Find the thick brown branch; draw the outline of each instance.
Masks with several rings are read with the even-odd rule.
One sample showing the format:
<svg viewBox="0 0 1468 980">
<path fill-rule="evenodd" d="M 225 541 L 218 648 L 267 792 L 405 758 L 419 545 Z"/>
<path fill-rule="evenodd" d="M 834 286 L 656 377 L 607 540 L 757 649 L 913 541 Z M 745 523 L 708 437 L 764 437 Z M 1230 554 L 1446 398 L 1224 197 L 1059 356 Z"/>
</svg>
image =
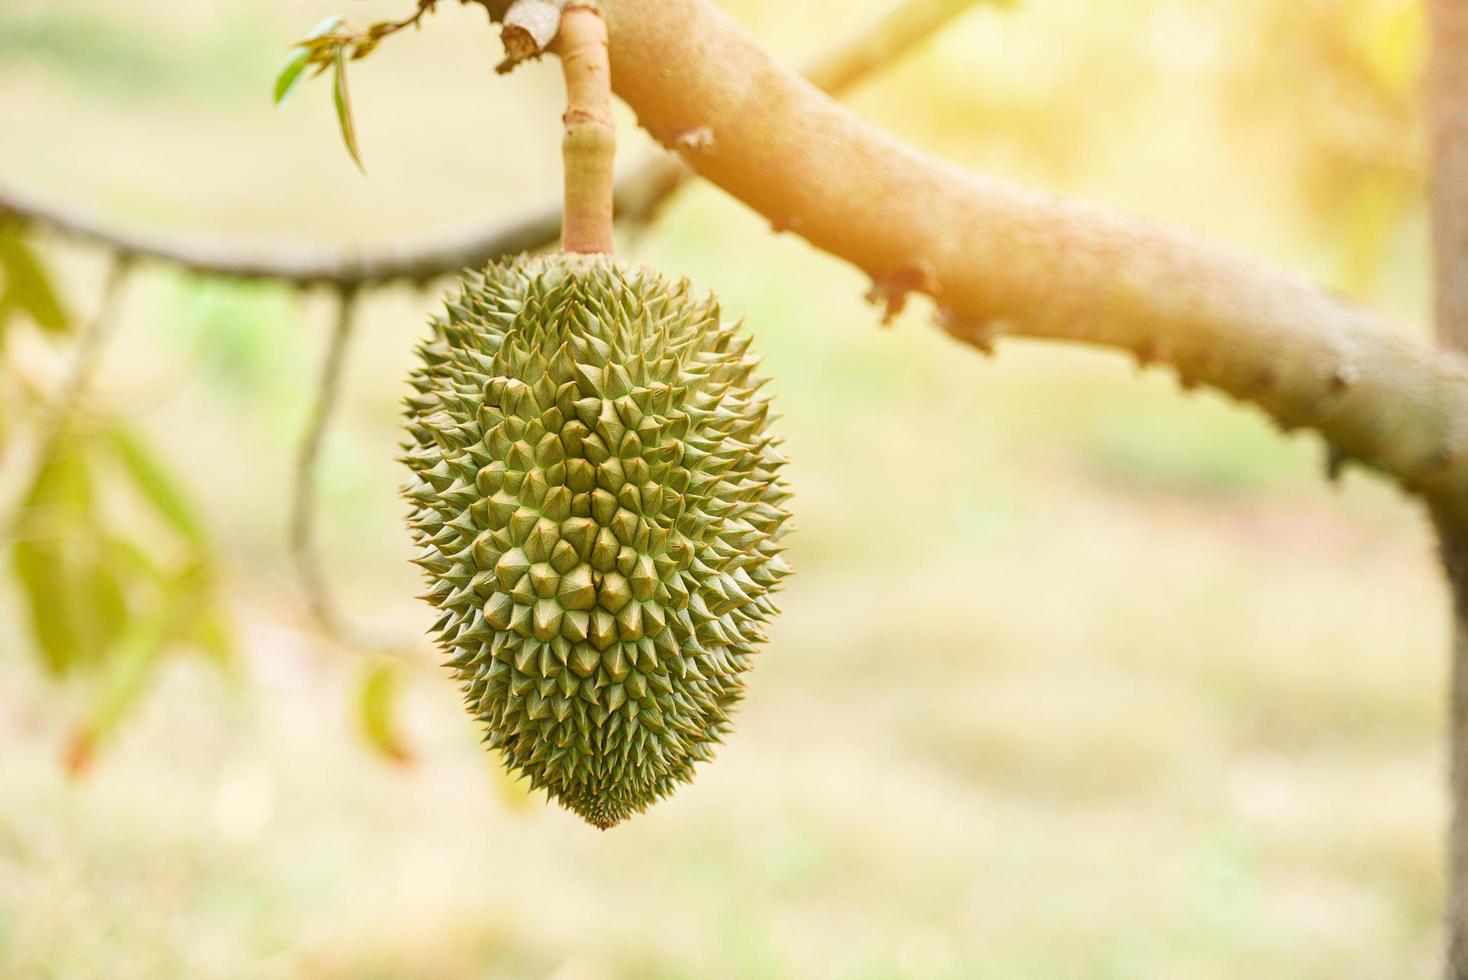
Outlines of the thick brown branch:
<svg viewBox="0 0 1468 980">
<path fill-rule="evenodd" d="M 1180 231 L 1064 201 L 980 177 L 926 157 L 867 125 L 781 66 L 738 26 L 702 0 L 603 0 L 612 42 L 615 87 L 655 137 L 671 148 L 688 132 L 707 131 L 717 152 L 683 154 L 695 169 L 773 221 L 868 272 L 889 304 L 913 290 L 934 296 L 946 327 L 955 337 L 984 348 L 999 334 L 1064 339 L 1130 350 L 1142 360 L 1171 363 L 1185 383 L 1203 382 L 1262 407 L 1286 427 L 1307 426 L 1320 430 L 1341 455 L 1379 467 L 1434 500 L 1451 519 L 1468 526 L 1468 362 L 1416 344 L 1387 322 L 1303 280 Z"/>
<path fill-rule="evenodd" d="M 422 282 L 466 268 L 478 268 L 503 256 L 544 248 L 555 242 L 560 232 L 562 204 L 559 197 L 486 229 L 478 228 L 420 243 L 355 250 L 324 247 L 262 246 L 254 251 L 234 244 L 129 231 L 73 208 L 0 186 L 0 214 L 9 213 L 66 236 L 92 242 L 131 257 L 170 264 L 199 273 L 239 279 L 267 279 L 299 285 L 323 284 L 357 286 L 402 280 Z M 877 39 L 891 36 L 893 22 L 901 21 L 906 42 L 913 46 L 940 30 L 961 9 L 996 0 L 900 0 L 891 11 L 817 59 L 808 70 L 840 92 L 868 77 L 836 66 L 859 63 L 872 74 L 908 50 Z M 629 173 L 616 184 L 615 210 L 620 220 L 647 221 L 691 173 L 676 156 L 659 156 Z M 846 55 L 847 49 L 869 52 L 880 48 L 888 51 L 888 61 Z"/>
<path fill-rule="evenodd" d="M 1460 0 L 1429 0 L 1430 49 L 1427 92 L 1431 156 L 1431 206 L 1435 288 L 1436 333 L 1442 345 L 1459 351 L 1468 349 L 1468 5 Z M 1444 562 L 1454 597 L 1455 627 L 1449 736 L 1451 822 L 1448 842 L 1447 903 L 1444 975 L 1449 980 L 1468 980 L 1468 529 L 1433 508 Z"/>
</svg>

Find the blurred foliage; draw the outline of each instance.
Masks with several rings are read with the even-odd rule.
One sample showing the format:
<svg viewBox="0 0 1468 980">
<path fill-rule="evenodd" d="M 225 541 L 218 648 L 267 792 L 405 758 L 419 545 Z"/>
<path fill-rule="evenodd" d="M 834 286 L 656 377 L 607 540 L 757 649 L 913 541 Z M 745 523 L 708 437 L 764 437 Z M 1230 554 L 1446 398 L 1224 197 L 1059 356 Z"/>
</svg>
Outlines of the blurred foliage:
<svg viewBox="0 0 1468 980">
<path fill-rule="evenodd" d="M 1301 0 L 1259 5 L 1252 49 L 1231 61 L 1233 106 L 1241 125 L 1276 128 L 1291 162 L 1299 193 L 1316 225 L 1337 239 L 1338 281 L 1353 294 L 1369 293 L 1379 275 L 1387 249 L 1406 220 L 1420 211 L 1424 178 L 1423 143 L 1419 105 L 1425 55 L 1424 10 L 1420 0 Z"/>
<path fill-rule="evenodd" d="M 60 68 L 64 77 L 90 96 L 119 101 L 178 89 L 180 79 L 187 79 L 185 90 L 192 99 L 211 102 L 242 100 L 247 97 L 237 84 L 240 77 L 262 77 L 281 44 L 250 10 L 250 4 L 241 2 L 222 8 L 206 33 L 193 37 L 171 36 L 127 12 L 80 8 L 75 3 L 0 4 L 0 63 L 30 63 Z"/>
<path fill-rule="evenodd" d="M 68 318 L 60 303 L 50 276 L 26 241 L 21 228 L 17 223 L 0 221 L 0 339 L 9 318 L 24 315 L 43 330 L 55 333 L 67 332 L 70 326 Z"/>
<path fill-rule="evenodd" d="M 369 665 L 363 670 L 358 689 L 358 716 L 362 733 L 369 745 L 383 756 L 395 762 L 408 763 L 412 757 L 400 732 L 397 714 L 400 681 L 400 671 L 393 663 L 377 662 Z"/>
<path fill-rule="evenodd" d="M 33 414 L 34 470 L 2 532 L 41 666 L 54 677 L 83 680 L 89 691 L 90 706 L 75 726 L 66 756 L 72 770 L 83 769 L 146 687 L 157 658 L 172 649 L 190 649 L 228 667 L 234 656 L 234 637 L 216 587 L 213 558 L 202 523 L 171 473 L 149 445 L 123 422 L 82 417 L 63 392 Z M 0 338 L 23 317 L 45 334 L 75 333 L 52 283 L 53 277 L 21 228 L 12 223 L 0 226 L 0 269 L 4 275 L 0 304 Z"/>
</svg>

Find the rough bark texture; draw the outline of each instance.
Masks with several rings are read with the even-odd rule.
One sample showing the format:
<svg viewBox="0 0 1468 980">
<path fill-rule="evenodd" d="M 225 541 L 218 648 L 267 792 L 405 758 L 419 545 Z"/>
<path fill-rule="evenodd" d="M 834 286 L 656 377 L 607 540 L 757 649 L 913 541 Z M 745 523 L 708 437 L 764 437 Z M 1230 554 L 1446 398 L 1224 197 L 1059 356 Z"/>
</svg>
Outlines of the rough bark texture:
<svg viewBox="0 0 1468 980">
<path fill-rule="evenodd" d="M 1443 346 L 1459 350 L 1468 349 L 1468 3 L 1463 0 L 1430 0 L 1428 6 L 1431 43 L 1427 92 L 1431 159 L 1431 205 L 1435 284 L 1436 333 Z M 1454 631 L 1450 716 L 1450 797 L 1452 809 L 1448 848 L 1445 976 L 1452 980 L 1468 980 L 1468 530 L 1436 514 L 1443 558 L 1454 597 Z"/>
<path fill-rule="evenodd" d="M 506 73 L 525 60 L 539 56 L 550 44 L 556 35 L 561 17 L 560 4 L 551 0 L 519 0 L 506 11 L 502 25 L 501 37 L 507 57 L 497 68 L 497 73 Z"/>
<path fill-rule="evenodd" d="M 1186 384 L 1205 383 L 1263 407 L 1284 426 L 1318 428 L 1341 456 L 1379 467 L 1436 502 L 1445 520 L 1468 527 L 1468 362 L 1412 341 L 1389 323 L 1304 280 L 1183 232 L 1064 201 L 973 175 L 926 157 L 865 124 L 774 61 L 748 34 L 703 0 L 603 0 L 611 35 L 614 87 L 663 145 L 678 149 L 695 169 L 770 219 L 871 274 L 877 296 L 896 307 L 909 290 L 932 295 L 951 334 L 982 348 L 999 335 L 1057 338 L 1128 349 L 1143 361 L 1171 363 Z"/>
<path fill-rule="evenodd" d="M 613 205 L 616 134 L 610 103 L 611 97 L 607 31 L 601 13 L 593 7 L 573 2 L 564 12 L 554 48 L 562 61 L 567 93 L 567 105 L 563 143 L 564 173 L 564 203 L 562 225 L 562 250 L 575 253 L 610 253 L 614 251 Z"/>
<path fill-rule="evenodd" d="M 1468 538 L 1438 522 L 1441 552 L 1453 596 L 1454 624 L 1450 694 L 1449 752 L 1450 758 L 1449 791 L 1451 811 L 1449 830 L 1446 882 L 1448 891 L 1445 924 L 1445 977 L 1449 980 L 1468 980 Z"/>
</svg>

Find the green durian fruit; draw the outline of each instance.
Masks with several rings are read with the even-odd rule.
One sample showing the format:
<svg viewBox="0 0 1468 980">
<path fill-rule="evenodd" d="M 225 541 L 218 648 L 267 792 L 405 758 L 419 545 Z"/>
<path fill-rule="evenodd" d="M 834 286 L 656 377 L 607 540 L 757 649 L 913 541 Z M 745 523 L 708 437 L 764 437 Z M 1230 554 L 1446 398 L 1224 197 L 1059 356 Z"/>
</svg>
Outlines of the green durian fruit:
<svg viewBox="0 0 1468 980">
<path fill-rule="evenodd" d="M 727 732 L 765 621 L 777 612 L 770 595 L 789 571 L 779 555 L 788 517 L 777 439 L 768 433 L 769 407 L 746 336 L 722 320 L 716 299 L 691 295 L 689 285 L 601 254 L 514 258 L 467 275 L 444 315 L 433 319 L 407 402 L 410 525 L 430 587 L 425 597 L 443 612 L 434 629 L 473 713 L 509 768 L 603 830 L 671 792 Z"/>
</svg>

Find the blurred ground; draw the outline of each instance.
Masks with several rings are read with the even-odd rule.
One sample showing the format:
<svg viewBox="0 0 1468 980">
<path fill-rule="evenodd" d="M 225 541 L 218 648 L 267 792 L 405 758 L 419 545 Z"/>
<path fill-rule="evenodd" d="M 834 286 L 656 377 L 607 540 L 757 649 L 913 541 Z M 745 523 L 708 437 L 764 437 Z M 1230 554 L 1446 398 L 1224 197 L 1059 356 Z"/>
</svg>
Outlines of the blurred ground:
<svg viewBox="0 0 1468 980">
<path fill-rule="evenodd" d="M 184 660 L 171 667 L 88 780 L 68 782 L 57 755 L 78 692 L 41 680 L 13 609 L 0 618 L 0 976 L 22 978 L 1081 978 L 1394 978 L 1432 975 L 1440 894 L 1446 605 L 1419 513 L 1387 486 L 1353 472 L 1336 491 L 1319 480 L 1321 449 L 1311 437 L 1281 438 L 1258 416 L 1107 355 L 1013 343 L 991 361 L 946 342 L 918 309 L 880 331 L 855 274 L 759 223 L 717 191 L 693 188 L 628 253 L 713 289 L 747 319 L 779 395 L 798 512 L 794 578 L 731 742 L 678 797 L 606 835 L 525 796 L 497 774 L 427 649 L 410 683 L 403 726 L 417 762 L 394 768 L 357 738 L 348 706 L 359 661 L 307 631 L 283 549 L 291 460 L 324 337 L 326 304 L 265 287 L 226 287 L 154 272 L 135 284 L 98 395 L 160 441 L 209 516 L 247 652 L 238 678 Z M 1393 87 L 1414 85 L 1418 49 L 1391 2 L 1210 5 L 1144 0 L 1097 8 L 1074 0 L 975 13 L 854 99 L 861 113 L 958 162 L 1177 221 L 1312 272 L 1420 324 L 1426 295 L 1413 118 L 1394 117 Z M 557 185 L 558 81 L 546 67 L 496 80 L 497 43 L 475 12 L 447 6 L 418 36 L 397 37 L 352 74 L 369 179 L 358 177 L 338 143 L 320 84 L 273 112 L 265 95 L 285 43 L 341 7 L 358 23 L 402 8 L 387 2 L 8 0 L 0 9 L 0 177 L 138 224 L 250 240 L 376 241 L 476 223 Z M 334 576 L 356 615 L 388 634 L 427 628 L 395 495 L 396 400 L 434 290 L 369 296 L 324 486 Z M 783 54 L 796 57 L 872 3 L 724 1 Z M 1366 53 L 1311 65 L 1312 16 L 1359 31 Z M 76 305 L 90 303 L 96 257 L 57 248 Z M 1299 85 L 1275 88 L 1281 52 Z"/>
</svg>

